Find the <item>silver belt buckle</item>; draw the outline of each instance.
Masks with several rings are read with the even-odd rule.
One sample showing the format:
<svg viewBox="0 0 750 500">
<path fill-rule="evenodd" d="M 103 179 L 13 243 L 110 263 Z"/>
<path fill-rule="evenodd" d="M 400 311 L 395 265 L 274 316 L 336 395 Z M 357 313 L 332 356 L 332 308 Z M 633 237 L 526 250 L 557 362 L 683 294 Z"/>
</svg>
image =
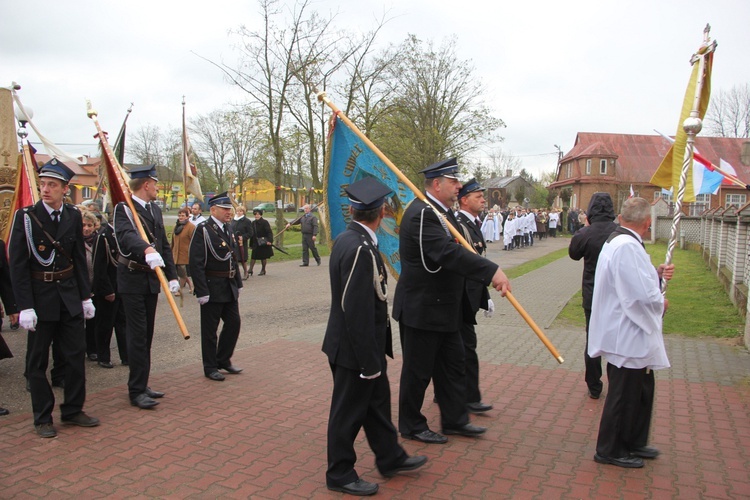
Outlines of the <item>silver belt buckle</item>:
<svg viewBox="0 0 750 500">
<path fill-rule="evenodd" d="M 54 280 L 54 272 L 43 271 L 43 281 L 46 282 L 53 282 Z"/>
</svg>

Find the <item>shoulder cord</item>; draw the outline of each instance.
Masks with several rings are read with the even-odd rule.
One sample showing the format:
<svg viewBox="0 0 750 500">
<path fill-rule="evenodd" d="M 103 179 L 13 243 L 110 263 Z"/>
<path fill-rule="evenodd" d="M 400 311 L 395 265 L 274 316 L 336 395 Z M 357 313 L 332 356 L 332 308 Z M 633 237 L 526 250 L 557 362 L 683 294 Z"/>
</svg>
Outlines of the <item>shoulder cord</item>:
<svg viewBox="0 0 750 500">
<path fill-rule="evenodd" d="M 385 290 L 381 290 L 380 277 L 376 259 L 374 254 L 371 251 L 371 255 L 373 263 L 373 283 L 378 299 L 383 302 L 387 301 L 387 284 L 382 285 Z M 348 288 L 361 251 L 363 247 L 360 245 L 357 250 L 353 264 L 350 273 L 343 290 L 341 302 L 341 308 L 345 313 L 345 308 L 344 303 Z"/>
<path fill-rule="evenodd" d="M 134 221 L 133 215 L 127 203 L 121 202 L 126 215 L 128 218 L 133 228 L 137 233 L 137 227 Z M 119 245 L 119 241 L 116 236 L 115 217 L 113 217 L 113 226 L 118 253 L 124 257 L 130 257 L 132 252 L 127 253 L 123 252 Z M 154 243 L 156 239 L 149 229 L 142 217 L 141 218 L 139 214 L 144 229 L 152 239 L 153 241 L 148 244 L 154 248 Z"/>
<path fill-rule="evenodd" d="M 37 251 L 36 247 L 33 240 L 32 233 L 31 220 L 28 213 L 24 213 L 24 226 L 26 235 L 27 245 L 30 251 L 41 265 L 45 267 L 50 266 L 54 262 L 56 255 L 56 249 L 52 250 L 48 259 L 43 259 Z"/>
<path fill-rule="evenodd" d="M 421 212 L 420 221 L 419 243 L 420 249 L 420 255 L 423 267 L 428 273 L 434 274 L 438 272 L 442 269 L 442 265 L 435 270 L 432 270 L 428 268 L 425 261 L 422 241 L 423 227 L 424 214 L 425 208 L 423 208 Z M 450 233 L 444 222 L 442 217 L 438 214 L 436 214 L 440 223 L 448 236 L 450 237 Z"/>
<path fill-rule="evenodd" d="M 112 252 L 107 238 L 105 235 L 101 235 L 104 240 L 106 253 L 108 260 L 108 261 L 111 265 L 116 267 L 117 265 L 117 260 L 112 254 Z"/>
<path fill-rule="evenodd" d="M 204 238 L 204 245 L 207 250 L 209 250 L 215 259 L 221 262 L 225 262 L 231 259 L 232 255 L 231 247 L 229 252 L 223 257 L 219 257 L 216 252 L 212 245 L 209 244 L 208 232 L 206 228 L 207 224 L 203 226 Z M 219 236 L 217 232 L 217 236 Z"/>
</svg>

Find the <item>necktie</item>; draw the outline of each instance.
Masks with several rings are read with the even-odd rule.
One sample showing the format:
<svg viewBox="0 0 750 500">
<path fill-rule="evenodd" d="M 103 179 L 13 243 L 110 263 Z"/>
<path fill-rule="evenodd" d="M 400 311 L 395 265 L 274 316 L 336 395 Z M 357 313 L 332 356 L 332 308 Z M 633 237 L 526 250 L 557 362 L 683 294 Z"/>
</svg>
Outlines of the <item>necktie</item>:
<svg viewBox="0 0 750 500">
<path fill-rule="evenodd" d="M 229 237 L 229 228 L 228 224 L 224 224 L 223 227 L 224 232 L 227 237 Z"/>
<path fill-rule="evenodd" d="M 58 210 L 53 210 L 51 214 L 52 220 L 56 229 L 59 225 L 59 217 L 61 212 Z"/>
<path fill-rule="evenodd" d="M 479 227 L 481 227 L 481 222 L 479 218 L 477 217 L 475 220 L 475 224 Z"/>
<path fill-rule="evenodd" d="M 151 203 L 149 202 L 148 204 L 147 202 L 145 206 L 147 210 L 153 217 L 153 212 Z"/>
</svg>

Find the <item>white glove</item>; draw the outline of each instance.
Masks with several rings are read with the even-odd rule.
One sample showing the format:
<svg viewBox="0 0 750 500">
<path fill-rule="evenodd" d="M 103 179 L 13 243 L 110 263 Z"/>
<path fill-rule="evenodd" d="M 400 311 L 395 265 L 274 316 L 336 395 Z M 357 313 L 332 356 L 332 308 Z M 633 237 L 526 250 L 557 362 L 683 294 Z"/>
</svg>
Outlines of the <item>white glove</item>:
<svg viewBox="0 0 750 500">
<path fill-rule="evenodd" d="M 360 374 L 360 378 L 368 380 L 371 380 L 377 378 L 381 375 L 382 372 L 380 371 L 375 374 L 370 376 L 365 376 L 364 374 Z"/>
<path fill-rule="evenodd" d="M 492 299 L 488 299 L 488 303 L 487 308 L 484 312 L 484 316 L 490 319 L 493 315 L 495 310 L 494 302 L 492 300 Z"/>
<path fill-rule="evenodd" d="M 84 319 L 90 319 L 94 318 L 96 309 L 91 299 L 86 300 L 82 301 Z"/>
<path fill-rule="evenodd" d="M 180 290 L 179 280 L 172 280 L 168 282 L 170 292 L 174 294 L 179 292 Z"/>
<path fill-rule="evenodd" d="M 33 308 L 20 311 L 19 319 L 19 323 L 20 327 L 30 331 L 34 331 L 37 323 L 37 316 Z"/>
<path fill-rule="evenodd" d="M 209 296 L 202 296 L 204 297 L 199 297 L 197 298 L 199 305 L 203 305 L 207 303 L 209 300 Z"/>
<path fill-rule="evenodd" d="M 161 256 L 158 252 L 153 252 L 145 254 L 145 259 L 147 264 L 154 270 L 158 267 L 164 267 L 165 264 Z"/>
</svg>

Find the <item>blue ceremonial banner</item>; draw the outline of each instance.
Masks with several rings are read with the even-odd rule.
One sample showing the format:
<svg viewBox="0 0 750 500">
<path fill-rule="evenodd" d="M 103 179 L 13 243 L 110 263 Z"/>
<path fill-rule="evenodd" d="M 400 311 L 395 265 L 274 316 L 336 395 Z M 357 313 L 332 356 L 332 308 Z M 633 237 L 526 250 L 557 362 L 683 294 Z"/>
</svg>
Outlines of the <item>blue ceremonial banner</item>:
<svg viewBox="0 0 750 500">
<path fill-rule="evenodd" d="M 329 241 L 333 241 L 348 225 L 351 221 L 348 196 L 344 190 L 348 185 L 369 176 L 377 180 L 392 189 L 393 193 L 386 202 L 386 215 L 377 232 L 379 250 L 392 275 L 398 280 L 401 268 L 399 252 L 399 228 L 404 211 L 408 203 L 415 198 L 414 193 L 401 182 L 396 175 L 340 118 L 336 117 L 329 132 L 330 142 L 327 165 L 324 176 L 324 197 L 327 207 Z"/>
</svg>

